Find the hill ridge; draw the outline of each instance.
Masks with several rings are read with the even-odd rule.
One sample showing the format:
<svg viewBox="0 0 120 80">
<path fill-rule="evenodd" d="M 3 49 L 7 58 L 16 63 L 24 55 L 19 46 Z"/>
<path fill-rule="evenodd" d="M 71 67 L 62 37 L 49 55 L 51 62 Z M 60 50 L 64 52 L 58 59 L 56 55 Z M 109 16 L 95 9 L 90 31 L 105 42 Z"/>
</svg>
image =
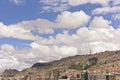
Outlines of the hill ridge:
<svg viewBox="0 0 120 80">
<path fill-rule="evenodd" d="M 45 69 L 46 71 L 50 71 L 56 69 L 62 71 L 62 70 L 66 70 L 73 69 L 81 71 L 84 70 L 89 70 L 90 72 L 97 71 L 105 72 L 106 71 L 110 71 L 111 68 L 111 71 L 115 72 L 119 72 L 120 70 L 120 50 L 116 50 L 118 51 L 107 51 L 93 54 L 81 55 L 70 56 L 65 58 L 62 58 L 62 59 L 49 62 L 45 63 L 37 63 L 33 64 L 30 68 L 25 69 L 21 71 L 15 72 L 17 73 L 13 75 L 16 76 L 23 75 L 31 73 L 32 74 L 37 75 L 43 71 Z M 6 76 L 10 76 L 12 75 L 8 75 Z"/>
</svg>

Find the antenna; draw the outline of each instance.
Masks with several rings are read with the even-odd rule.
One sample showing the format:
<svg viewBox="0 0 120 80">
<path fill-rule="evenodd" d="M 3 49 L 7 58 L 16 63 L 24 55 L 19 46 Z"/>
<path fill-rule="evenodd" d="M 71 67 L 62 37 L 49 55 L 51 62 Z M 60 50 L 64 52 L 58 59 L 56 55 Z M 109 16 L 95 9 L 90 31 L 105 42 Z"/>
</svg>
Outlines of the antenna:
<svg viewBox="0 0 120 80">
<path fill-rule="evenodd" d="M 90 54 L 92 54 L 92 51 L 90 47 Z"/>
</svg>

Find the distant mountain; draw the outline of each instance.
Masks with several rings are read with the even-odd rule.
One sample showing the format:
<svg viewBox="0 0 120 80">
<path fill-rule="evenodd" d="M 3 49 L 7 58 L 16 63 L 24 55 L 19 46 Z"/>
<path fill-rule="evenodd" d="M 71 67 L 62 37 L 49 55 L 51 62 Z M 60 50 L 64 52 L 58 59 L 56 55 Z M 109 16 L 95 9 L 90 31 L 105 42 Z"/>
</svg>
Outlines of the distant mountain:
<svg viewBox="0 0 120 80">
<path fill-rule="evenodd" d="M 85 70 L 89 70 L 89 72 L 95 72 L 93 71 L 104 72 L 109 72 L 107 71 L 111 72 L 109 71 L 116 72 L 120 72 L 120 51 L 104 51 L 106 52 L 102 52 L 94 54 L 80 55 L 73 56 L 64 58 L 60 60 L 56 60 L 51 62 L 43 63 L 37 63 L 33 64 L 31 68 L 28 68 L 20 72 L 19 72 L 15 70 L 9 70 L 8 69 L 7 74 L 13 74 L 13 73 L 18 76 L 19 75 L 23 75 L 30 74 L 35 76 L 36 75 L 41 75 L 39 74 L 43 72 L 44 71 L 48 71 L 46 72 L 56 69 L 60 71 L 72 69 L 75 69 L 80 71 Z M 7 71 L 3 72 L 6 73 L 6 72 Z"/>
<path fill-rule="evenodd" d="M 19 71 L 15 69 L 7 69 L 0 75 L 3 77 L 12 77 L 16 74 L 20 72 Z"/>
</svg>

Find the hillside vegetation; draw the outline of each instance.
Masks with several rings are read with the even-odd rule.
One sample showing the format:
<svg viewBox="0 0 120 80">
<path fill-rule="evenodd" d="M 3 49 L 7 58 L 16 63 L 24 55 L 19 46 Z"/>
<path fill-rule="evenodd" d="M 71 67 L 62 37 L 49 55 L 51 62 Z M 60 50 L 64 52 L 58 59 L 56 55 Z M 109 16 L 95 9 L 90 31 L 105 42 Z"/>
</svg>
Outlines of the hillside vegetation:
<svg viewBox="0 0 120 80">
<path fill-rule="evenodd" d="M 2 76 L 3 74 L 6 75 L 5 73 L 7 73 L 7 76 L 13 76 L 13 74 L 16 76 L 18 76 L 28 74 L 32 74 L 30 75 L 34 74 L 34 76 L 36 75 L 40 75 L 40 72 L 41 74 L 44 70 L 49 71 L 51 71 L 55 69 L 59 70 L 60 71 L 65 71 L 71 69 L 75 69 L 80 71 L 85 70 L 89 70 L 91 72 L 96 71 L 100 72 L 98 71 L 103 72 L 119 72 L 120 70 L 120 51 L 104 51 L 106 52 L 95 53 L 97 54 L 82 55 L 78 55 L 70 57 L 64 58 L 63 59 L 50 62 L 46 63 L 37 63 L 33 64 L 33 66 L 22 71 L 18 71 L 14 70 L 13 72 L 15 73 L 12 73 L 12 70 L 10 71 L 8 70 L 4 72 L 3 72 Z"/>
</svg>

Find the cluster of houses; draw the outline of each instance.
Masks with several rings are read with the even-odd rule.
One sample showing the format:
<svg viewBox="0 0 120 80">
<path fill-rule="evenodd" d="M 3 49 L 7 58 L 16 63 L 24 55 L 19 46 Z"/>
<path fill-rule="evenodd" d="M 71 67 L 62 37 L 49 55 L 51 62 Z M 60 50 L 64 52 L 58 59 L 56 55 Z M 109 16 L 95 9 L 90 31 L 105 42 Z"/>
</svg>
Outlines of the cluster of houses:
<svg viewBox="0 0 120 80">
<path fill-rule="evenodd" d="M 86 71 L 83 72 L 78 74 L 77 74 L 73 76 L 70 76 L 68 75 L 65 77 L 57 79 L 58 80 L 120 80 L 120 73 L 108 73 L 100 74 L 94 73 L 90 74 Z"/>
<path fill-rule="evenodd" d="M 101 74 L 97 73 L 90 73 L 87 71 L 80 72 L 76 70 L 67 70 L 69 71 L 65 71 L 64 73 L 57 72 L 59 71 L 53 71 L 49 76 L 47 73 L 47 75 L 43 73 L 43 74 L 36 77 L 34 77 L 30 75 L 22 75 L 24 76 L 17 78 L 19 77 L 1 77 L 0 80 L 120 80 L 120 73 L 99 73 Z"/>
</svg>

